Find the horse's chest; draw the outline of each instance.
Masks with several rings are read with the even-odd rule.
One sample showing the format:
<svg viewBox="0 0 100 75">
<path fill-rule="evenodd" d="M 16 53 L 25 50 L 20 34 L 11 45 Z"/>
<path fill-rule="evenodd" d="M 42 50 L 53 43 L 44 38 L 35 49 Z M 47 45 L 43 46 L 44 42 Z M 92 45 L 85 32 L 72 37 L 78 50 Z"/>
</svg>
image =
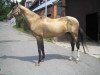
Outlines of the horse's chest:
<svg viewBox="0 0 100 75">
<path fill-rule="evenodd" d="M 43 32 L 41 27 L 35 26 L 37 27 L 31 27 L 31 29 L 33 33 L 34 36 L 41 35 L 39 36 L 43 36 Z"/>
</svg>

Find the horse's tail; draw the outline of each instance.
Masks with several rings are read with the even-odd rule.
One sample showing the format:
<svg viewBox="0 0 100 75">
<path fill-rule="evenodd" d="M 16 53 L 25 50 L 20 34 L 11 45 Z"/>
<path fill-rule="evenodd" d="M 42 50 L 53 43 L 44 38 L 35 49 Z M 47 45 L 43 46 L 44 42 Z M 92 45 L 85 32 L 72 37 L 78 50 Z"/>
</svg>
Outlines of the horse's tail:
<svg viewBox="0 0 100 75">
<path fill-rule="evenodd" d="M 80 26 L 79 33 L 79 39 L 81 43 L 85 54 L 86 54 L 86 49 L 84 48 L 87 48 L 86 39 L 86 35 L 82 28 Z"/>
</svg>

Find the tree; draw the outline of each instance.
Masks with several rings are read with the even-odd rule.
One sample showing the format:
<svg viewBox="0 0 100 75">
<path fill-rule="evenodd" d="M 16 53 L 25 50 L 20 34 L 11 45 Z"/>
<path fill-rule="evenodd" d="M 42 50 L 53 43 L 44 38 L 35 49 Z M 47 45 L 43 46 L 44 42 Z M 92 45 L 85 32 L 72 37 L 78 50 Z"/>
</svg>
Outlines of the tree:
<svg viewBox="0 0 100 75">
<path fill-rule="evenodd" d="M 21 0 L 20 5 L 21 3 L 24 7 L 24 5 L 26 1 L 27 0 Z"/>
<path fill-rule="evenodd" d="M 0 19 L 1 21 L 5 19 L 6 19 L 6 15 L 8 14 L 11 9 L 11 5 L 14 3 L 10 0 L 0 0 Z"/>
</svg>

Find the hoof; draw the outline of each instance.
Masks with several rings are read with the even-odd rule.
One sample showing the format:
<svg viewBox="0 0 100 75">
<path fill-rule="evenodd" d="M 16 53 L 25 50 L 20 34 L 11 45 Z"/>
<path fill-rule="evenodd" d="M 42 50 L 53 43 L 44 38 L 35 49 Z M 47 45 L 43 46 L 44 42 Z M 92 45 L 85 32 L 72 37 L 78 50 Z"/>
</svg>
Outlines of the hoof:
<svg viewBox="0 0 100 75">
<path fill-rule="evenodd" d="M 73 57 L 69 57 L 69 60 L 72 61 Z"/>
<path fill-rule="evenodd" d="M 84 54 L 87 54 L 87 52 L 84 52 Z"/>
<path fill-rule="evenodd" d="M 35 66 L 40 66 L 40 63 L 35 63 Z"/>
<path fill-rule="evenodd" d="M 78 63 L 79 62 L 79 58 L 76 58 L 76 63 Z"/>
<path fill-rule="evenodd" d="M 40 61 L 43 62 L 44 62 L 44 58 L 43 60 Z"/>
</svg>

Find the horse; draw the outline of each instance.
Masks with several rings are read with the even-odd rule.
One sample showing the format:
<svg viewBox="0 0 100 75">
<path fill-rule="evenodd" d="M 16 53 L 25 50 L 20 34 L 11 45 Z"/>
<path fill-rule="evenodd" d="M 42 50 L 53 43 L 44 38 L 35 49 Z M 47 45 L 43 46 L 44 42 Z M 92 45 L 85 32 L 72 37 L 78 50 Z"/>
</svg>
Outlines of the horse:
<svg viewBox="0 0 100 75">
<path fill-rule="evenodd" d="M 79 41 L 79 32 L 82 35 L 80 26 L 78 20 L 76 18 L 69 16 L 62 17 L 53 19 L 45 16 L 40 16 L 34 12 L 25 7 L 18 3 L 16 3 L 16 4 L 7 16 L 10 20 L 13 17 L 20 16 L 21 14 L 28 23 L 28 27 L 29 26 L 31 31 L 32 31 L 33 36 L 35 37 L 37 41 L 38 51 L 39 56 L 38 60 L 38 64 L 40 64 L 40 62 L 44 61 L 45 55 L 44 47 L 44 43 L 43 39 L 45 38 L 52 37 L 56 37 L 61 36 L 65 34 L 70 33 L 71 37 L 70 43 L 71 45 L 71 55 L 69 59 L 72 60 L 73 58 L 74 47 L 76 44 L 77 50 L 77 56 L 76 60 L 79 61 L 80 53 L 79 55 L 80 42 L 81 42 L 85 53 L 86 53 L 85 50 L 83 42 Z"/>
</svg>

